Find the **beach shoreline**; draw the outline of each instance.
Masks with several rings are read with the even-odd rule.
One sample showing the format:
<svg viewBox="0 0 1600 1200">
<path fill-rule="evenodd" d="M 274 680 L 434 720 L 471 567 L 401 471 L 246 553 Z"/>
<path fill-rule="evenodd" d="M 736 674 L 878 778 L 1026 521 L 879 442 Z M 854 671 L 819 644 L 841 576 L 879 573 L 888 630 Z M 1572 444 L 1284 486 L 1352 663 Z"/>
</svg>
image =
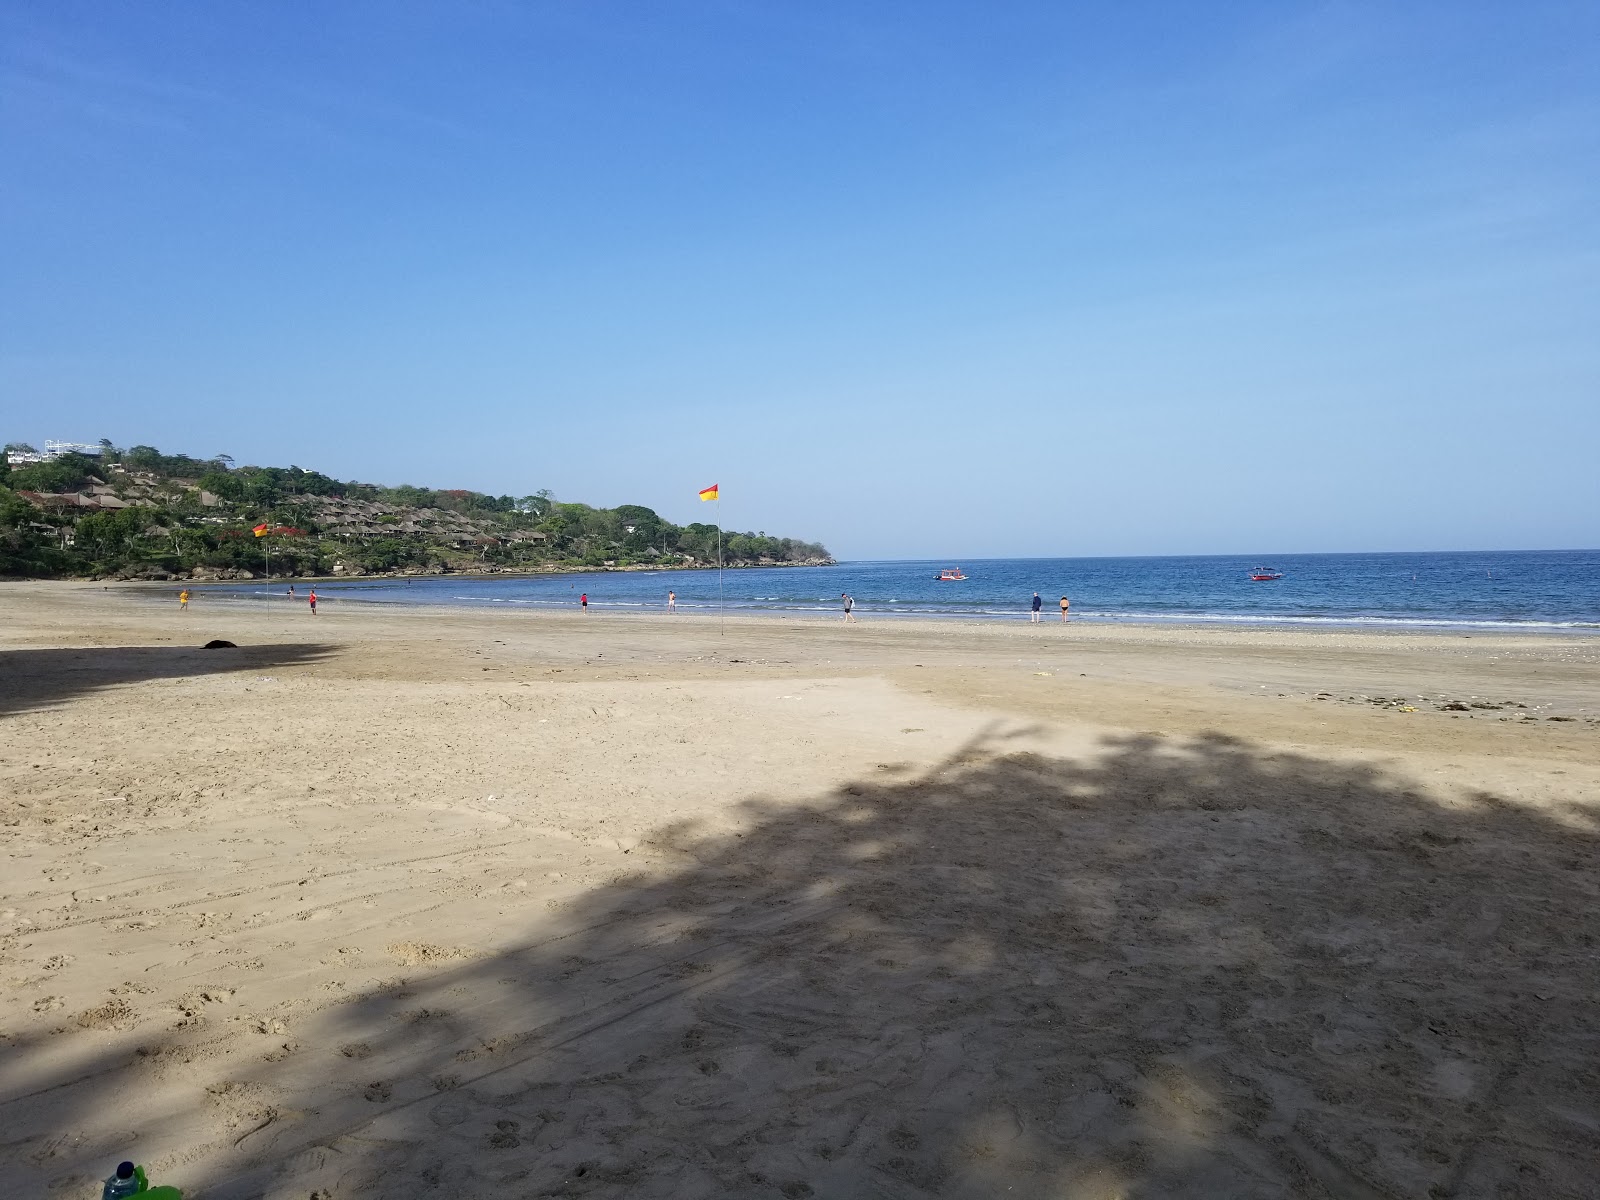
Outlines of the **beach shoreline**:
<svg viewBox="0 0 1600 1200">
<path fill-rule="evenodd" d="M 1455 620 L 1397 616 L 1321 616 L 1104 612 L 1074 609 L 1069 624 L 1081 627 L 1217 628 L 1433 634 L 1440 636 L 1600 636 L 1600 623 L 1576 621 Z M 179 583 L 155 581 L 12 581 L 59 584 L 146 596 L 189 590 L 196 598 L 209 594 L 227 597 L 228 603 L 292 599 L 286 595 L 288 586 L 338 588 L 364 580 L 334 577 L 326 579 L 275 579 L 273 591 L 244 580 Z M 396 609 L 491 611 L 489 604 L 507 605 L 507 611 L 558 612 L 573 606 L 577 600 L 459 598 L 452 601 L 424 600 L 412 597 L 391 600 L 339 594 L 337 590 L 320 594 L 325 603 Z M 854 611 L 859 619 L 949 623 L 975 627 L 1008 622 L 1030 623 L 1028 609 L 971 611 L 933 610 L 858 600 Z M 742 600 L 723 610 L 711 602 L 679 600 L 674 616 L 826 622 L 835 608 L 824 604 L 765 607 Z M 619 615 L 666 615 L 666 601 L 621 601 L 590 597 L 590 608 Z M 494 583 L 504 576 L 464 575 L 447 578 Z M 1041 625 L 1059 626 L 1061 622 L 1052 614 Z M 395 582 L 385 577 L 368 577 L 365 582 Z"/>
</svg>

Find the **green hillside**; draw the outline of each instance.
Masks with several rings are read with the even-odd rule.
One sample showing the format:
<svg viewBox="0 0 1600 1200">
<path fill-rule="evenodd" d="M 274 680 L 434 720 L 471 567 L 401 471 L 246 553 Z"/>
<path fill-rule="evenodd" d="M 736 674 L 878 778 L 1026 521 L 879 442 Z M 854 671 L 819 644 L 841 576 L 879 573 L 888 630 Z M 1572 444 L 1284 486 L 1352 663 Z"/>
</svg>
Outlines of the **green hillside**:
<svg viewBox="0 0 1600 1200">
<path fill-rule="evenodd" d="M 675 525 L 642 505 L 624 505 L 609 509 L 558 501 L 546 490 L 522 497 L 345 482 L 297 467 L 236 466 L 225 456 L 209 459 L 164 454 L 147 445 L 122 450 L 102 441 L 98 452 L 41 455 L 30 446 L 12 442 L 0 464 L 0 576 L 159 579 L 247 578 L 263 575 L 270 552 L 272 575 L 341 575 L 707 566 L 717 562 L 717 534 L 714 524 Z M 833 561 L 822 545 L 758 533 L 728 531 L 723 538 L 724 561 L 733 566 L 818 564 Z M 264 523 L 270 532 L 259 538 L 252 530 Z"/>
</svg>

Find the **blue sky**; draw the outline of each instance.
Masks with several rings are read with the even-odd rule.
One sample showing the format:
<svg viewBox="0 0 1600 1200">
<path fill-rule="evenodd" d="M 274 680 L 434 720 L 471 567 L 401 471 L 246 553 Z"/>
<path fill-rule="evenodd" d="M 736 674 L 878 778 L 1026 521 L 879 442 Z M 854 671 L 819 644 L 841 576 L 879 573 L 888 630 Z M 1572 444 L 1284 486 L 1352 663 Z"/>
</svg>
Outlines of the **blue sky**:
<svg viewBox="0 0 1600 1200">
<path fill-rule="evenodd" d="M 823 540 L 842 557 L 906 557 L 1570 547 L 1600 543 L 1600 6 L 1590 3 L 940 4 L 757 0 L 696 3 L 32 3 L 0 3 L 0 438 L 97 438 L 323 470 L 340 477 L 652 506 L 675 520 L 703 518 L 694 491 L 720 481 L 728 524 Z"/>
</svg>

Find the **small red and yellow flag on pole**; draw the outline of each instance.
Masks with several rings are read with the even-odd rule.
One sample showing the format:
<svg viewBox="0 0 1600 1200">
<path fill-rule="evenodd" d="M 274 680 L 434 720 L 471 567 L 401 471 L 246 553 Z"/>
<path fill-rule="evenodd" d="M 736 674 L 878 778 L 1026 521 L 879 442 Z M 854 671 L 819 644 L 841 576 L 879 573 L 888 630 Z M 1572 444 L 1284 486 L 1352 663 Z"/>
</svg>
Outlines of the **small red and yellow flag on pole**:
<svg viewBox="0 0 1600 1200">
<path fill-rule="evenodd" d="M 253 532 L 256 537 L 266 536 L 270 531 L 270 527 L 266 522 L 253 527 Z"/>
<path fill-rule="evenodd" d="M 719 485 L 714 484 L 704 489 L 700 490 L 698 494 L 701 501 L 710 501 L 719 499 Z"/>
</svg>

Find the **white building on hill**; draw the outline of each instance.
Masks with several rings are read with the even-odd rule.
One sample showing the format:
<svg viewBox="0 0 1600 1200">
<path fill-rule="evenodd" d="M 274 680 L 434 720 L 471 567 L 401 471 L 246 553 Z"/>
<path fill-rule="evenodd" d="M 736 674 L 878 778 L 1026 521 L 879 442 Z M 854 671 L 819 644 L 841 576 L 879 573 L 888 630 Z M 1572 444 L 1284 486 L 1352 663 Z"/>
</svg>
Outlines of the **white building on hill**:
<svg viewBox="0 0 1600 1200">
<path fill-rule="evenodd" d="M 45 448 L 43 452 L 28 450 L 9 450 L 4 453 L 9 465 L 16 466 L 53 461 L 69 453 L 75 453 L 94 458 L 103 456 L 103 447 L 98 444 L 69 442 L 47 439 L 44 444 Z"/>
<path fill-rule="evenodd" d="M 98 444 L 81 443 L 61 441 L 46 439 L 45 444 L 45 455 L 50 459 L 54 459 L 70 453 L 75 453 L 94 458 L 102 457 L 103 447 Z"/>
</svg>

